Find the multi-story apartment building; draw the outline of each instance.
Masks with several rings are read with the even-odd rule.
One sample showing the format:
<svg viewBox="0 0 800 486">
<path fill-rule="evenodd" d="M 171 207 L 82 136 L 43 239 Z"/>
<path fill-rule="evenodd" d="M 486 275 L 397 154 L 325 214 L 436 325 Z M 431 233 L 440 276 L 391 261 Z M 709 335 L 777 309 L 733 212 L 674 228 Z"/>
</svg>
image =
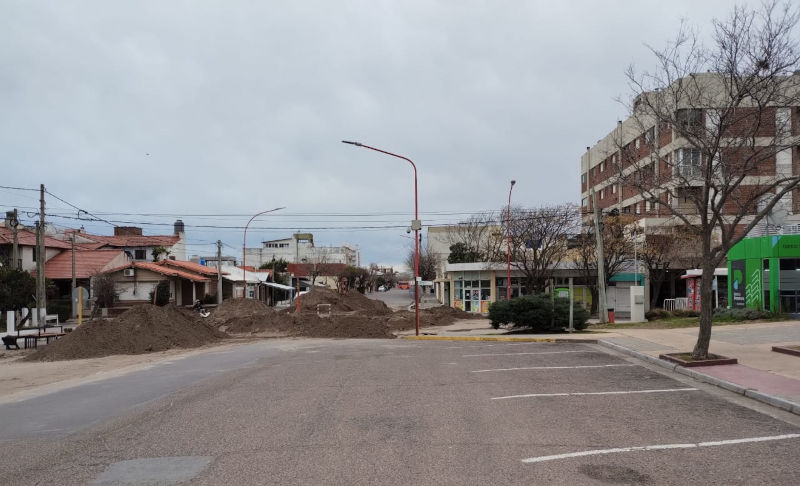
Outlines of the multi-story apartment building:
<svg viewBox="0 0 800 486">
<path fill-rule="evenodd" d="M 741 170 L 745 178 L 737 189 L 746 197 L 748 187 L 762 187 L 786 175 L 799 173 L 800 105 L 758 107 L 746 104 L 732 108 L 730 102 L 724 99 L 721 76 L 714 74 L 692 75 L 692 82 L 711 94 L 688 101 L 680 101 L 674 105 L 672 125 L 649 114 L 642 97 L 655 96 L 659 93 L 645 93 L 634 104 L 634 114 L 623 121 L 618 121 L 615 128 L 581 156 L 581 200 L 586 222 L 590 221 L 593 208 L 591 189 L 595 190 L 597 205 L 602 209 L 615 209 L 635 216 L 643 227 L 657 227 L 681 224 L 666 205 L 690 211 L 690 192 L 701 190 L 705 182 L 702 172 L 706 166 L 708 155 L 697 145 L 716 133 L 723 137 L 734 135 L 752 140 L 753 144 L 738 142 L 720 144 L 720 153 L 714 154 L 714 164 L 719 166 L 720 178 L 727 165 L 732 171 Z M 800 223 L 800 192 L 794 190 L 780 204 L 786 212 L 786 224 Z M 736 111 L 736 118 L 721 127 L 719 110 Z M 800 72 L 788 77 L 787 89 L 800 91 Z M 692 127 L 705 132 L 692 143 L 684 136 Z M 649 181 L 654 189 L 653 197 L 643 197 L 640 190 Z M 734 203 L 723 208 L 723 214 L 735 214 L 739 209 Z M 638 184 L 632 183 L 634 173 L 641 175 Z M 753 151 L 763 150 L 757 157 L 751 157 Z M 744 225 L 749 221 L 746 217 L 740 224 Z M 719 105 L 714 103 L 715 97 L 720 99 Z"/>
<path fill-rule="evenodd" d="M 701 224 L 701 207 L 718 218 L 705 218 L 713 224 L 716 238 L 744 235 L 758 213 L 768 211 L 759 224 L 750 230 L 751 236 L 778 232 L 782 234 L 800 226 L 800 190 L 794 189 L 780 197 L 772 210 L 768 203 L 796 183 L 800 174 L 800 73 L 764 81 L 763 86 L 756 84 L 742 95 L 735 89 L 753 80 L 738 80 L 711 73 L 703 73 L 676 80 L 667 87 L 640 95 L 634 102 L 632 115 L 618 123 L 614 129 L 581 156 L 581 200 L 585 224 L 593 224 L 593 191 L 597 206 L 605 212 L 616 210 L 635 219 L 640 234 L 671 234 L 688 224 Z M 674 295 L 675 281 L 669 285 Z"/>
</svg>

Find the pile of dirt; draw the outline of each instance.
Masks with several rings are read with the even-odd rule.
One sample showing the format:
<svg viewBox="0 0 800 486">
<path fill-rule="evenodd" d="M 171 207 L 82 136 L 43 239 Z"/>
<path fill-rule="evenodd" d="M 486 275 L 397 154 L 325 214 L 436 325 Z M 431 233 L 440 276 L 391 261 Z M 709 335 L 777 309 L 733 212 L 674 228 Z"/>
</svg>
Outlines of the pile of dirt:
<svg viewBox="0 0 800 486">
<path fill-rule="evenodd" d="M 357 312 L 362 314 L 377 315 L 388 315 L 393 312 L 383 301 L 370 299 L 364 295 L 356 291 L 351 291 L 344 294 L 340 294 L 336 291 L 325 288 L 315 288 L 308 293 L 301 295 L 301 313 L 317 313 L 317 304 L 331 304 L 331 312 Z"/>
<path fill-rule="evenodd" d="M 287 333 L 288 322 L 284 315 L 277 312 L 262 301 L 238 298 L 225 301 L 215 309 L 207 320 L 210 325 L 227 333 L 238 334 L 247 334 L 267 332 Z"/>
<path fill-rule="evenodd" d="M 215 342 L 228 336 L 206 323 L 194 313 L 180 309 L 172 305 L 160 307 L 149 304 L 143 304 L 132 308 L 113 320 L 100 320 L 86 322 L 71 332 L 25 357 L 29 361 L 50 361 L 89 358 L 123 354 L 139 354 L 176 348 L 192 348 Z"/>
<path fill-rule="evenodd" d="M 320 317 L 314 313 L 302 313 L 298 314 L 287 314 L 286 317 L 291 324 L 290 331 L 297 336 L 324 338 L 377 338 L 390 339 L 395 337 L 392 332 L 394 330 L 389 323 L 391 316 L 370 316 L 361 314 L 333 315 L 329 317 Z"/>
</svg>

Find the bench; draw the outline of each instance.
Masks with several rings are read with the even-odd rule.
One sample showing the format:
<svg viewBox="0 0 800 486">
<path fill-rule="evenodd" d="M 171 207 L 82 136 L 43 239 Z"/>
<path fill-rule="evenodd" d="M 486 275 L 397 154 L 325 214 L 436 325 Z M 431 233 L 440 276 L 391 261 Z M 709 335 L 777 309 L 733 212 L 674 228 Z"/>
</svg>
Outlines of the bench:
<svg viewBox="0 0 800 486">
<path fill-rule="evenodd" d="M 44 339 L 46 344 L 49 344 L 53 340 L 60 338 L 66 334 L 63 330 L 63 325 L 59 325 L 55 326 L 47 326 L 37 327 L 37 334 L 20 334 L 21 329 L 17 331 L 17 336 L 7 336 L 3 338 L 3 341 L 6 345 L 6 349 L 13 349 L 9 346 L 14 346 L 14 349 L 19 349 L 17 342 L 18 339 L 23 339 L 25 349 L 34 348 L 38 348 L 38 342 L 40 339 Z M 48 332 L 48 328 L 53 329 L 58 329 L 58 332 Z M 13 345 L 9 343 L 13 339 Z M 5 338 L 11 338 L 8 340 Z"/>
</svg>

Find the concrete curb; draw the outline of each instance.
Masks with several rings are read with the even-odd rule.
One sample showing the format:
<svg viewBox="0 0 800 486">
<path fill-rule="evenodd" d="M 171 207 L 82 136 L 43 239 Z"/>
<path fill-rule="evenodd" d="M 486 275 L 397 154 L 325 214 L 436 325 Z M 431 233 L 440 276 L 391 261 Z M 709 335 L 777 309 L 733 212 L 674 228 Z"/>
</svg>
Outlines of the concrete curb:
<svg viewBox="0 0 800 486">
<path fill-rule="evenodd" d="M 461 336 L 439 335 L 422 335 L 418 336 L 406 335 L 397 337 L 400 339 L 426 341 L 424 340 L 435 341 L 490 341 L 513 342 L 537 342 L 560 343 L 571 343 L 594 344 L 598 343 L 598 339 L 580 339 L 558 338 L 515 337 L 509 336 Z"/>
<path fill-rule="evenodd" d="M 688 376 L 698 381 L 716 386 L 797 415 L 800 415 L 800 404 L 774 396 L 763 393 L 756 390 L 698 372 L 690 368 L 683 367 L 677 364 L 672 363 L 647 354 L 636 351 L 617 344 L 601 340 L 596 341 L 600 345 L 658 366 L 683 375 Z"/>
</svg>

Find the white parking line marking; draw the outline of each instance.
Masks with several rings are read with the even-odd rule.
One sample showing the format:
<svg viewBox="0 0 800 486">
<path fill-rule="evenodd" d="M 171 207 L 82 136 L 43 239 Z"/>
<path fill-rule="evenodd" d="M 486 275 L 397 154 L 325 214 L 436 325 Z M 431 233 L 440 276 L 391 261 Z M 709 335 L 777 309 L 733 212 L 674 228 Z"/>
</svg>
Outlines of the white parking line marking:
<svg viewBox="0 0 800 486">
<path fill-rule="evenodd" d="M 572 350 L 568 351 L 559 351 L 537 352 L 529 352 L 507 353 L 494 353 L 480 354 L 464 355 L 461 357 L 480 357 L 503 356 L 528 355 L 544 355 L 555 354 L 578 353 L 587 353 L 598 352 L 593 350 Z"/>
<path fill-rule="evenodd" d="M 527 394 L 496 397 L 490 398 L 493 400 L 499 400 L 517 398 L 544 397 L 577 396 L 606 395 L 617 395 L 636 394 L 659 393 L 678 392 L 689 391 L 700 391 L 696 388 L 680 388 L 676 389 L 654 389 L 642 390 L 620 391 L 592 392 L 553 393 Z"/>
<path fill-rule="evenodd" d="M 758 437 L 707 442 L 678 444 L 668 444 L 628 447 L 608 449 L 592 450 L 561 454 L 528 458 L 521 461 L 524 463 L 532 463 L 579 457 L 617 453 L 674 449 L 684 449 L 739 444 L 746 443 L 771 441 L 800 438 L 800 434 L 783 434 L 785 435 Z"/>
<path fill-rule="evenodd" d="M 596 368 L 619 367 L 627 367 L 638 366 L 633 364 L 607 364 L 605 365 L 593 365 L 571 366 L 552 366 L 530 367 L 504 368 L 500 369 L 495 369 L 473 370 L 472 373 L 479 373 L 499 371 L 531 370 L 543 370 L 566 369 L 579 369 Z"/>
</svg>

